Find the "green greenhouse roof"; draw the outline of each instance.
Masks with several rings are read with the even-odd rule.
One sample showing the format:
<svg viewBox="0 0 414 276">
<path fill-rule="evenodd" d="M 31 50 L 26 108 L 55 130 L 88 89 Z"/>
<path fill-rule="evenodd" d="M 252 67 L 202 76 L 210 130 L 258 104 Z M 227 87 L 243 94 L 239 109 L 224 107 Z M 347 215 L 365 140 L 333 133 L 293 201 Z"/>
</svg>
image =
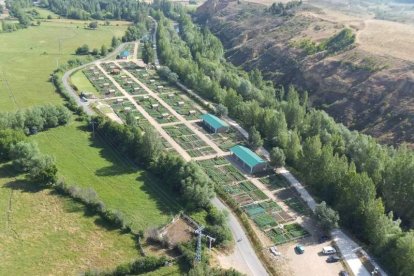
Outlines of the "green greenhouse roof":
<svg viewBox="0 0 414 276">
<path fill-rule="evenodd" d="M 202 120 L 203 120 L 206 122 L 215 129 L 217 129 L 221 127 L 228 127 L 228 124 L 222 120 L 215 116 L 211 114 L 205 114 L 201 116 Z"/>
<path fill-rule="evenodd" d="M 229 149 L 234 154 L 251 168 L 257 165 L 266 162 L 256 154 L 249 149 L 240 145 L 237 145 Z"/>
</svg>

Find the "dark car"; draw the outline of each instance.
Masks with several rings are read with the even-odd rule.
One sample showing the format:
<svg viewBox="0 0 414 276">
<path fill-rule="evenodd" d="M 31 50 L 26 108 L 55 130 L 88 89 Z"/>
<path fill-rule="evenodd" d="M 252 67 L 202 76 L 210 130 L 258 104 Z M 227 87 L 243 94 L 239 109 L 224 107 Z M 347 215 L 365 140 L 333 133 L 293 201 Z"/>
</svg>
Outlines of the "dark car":
<svg viewBox="0 0 414 276">
<path fill-rule="evenodd" d="M 328 257 L 326 261 L 328 263 L 334 263 L 339 261 L 342 259 L 338 256 L 335 255 Z"/>
<path fill-rule="evenodd" d="M 349 273 L 345 271 L 340 271 L 339 275 L 342 276 L 349 276 Z"/>
<path fill-rule="evenodd" d="M 295 252 L 298 254 L 303 254 L 305 250 L 303 245 L 299 244 L 295 246 Z"/>
</svg>

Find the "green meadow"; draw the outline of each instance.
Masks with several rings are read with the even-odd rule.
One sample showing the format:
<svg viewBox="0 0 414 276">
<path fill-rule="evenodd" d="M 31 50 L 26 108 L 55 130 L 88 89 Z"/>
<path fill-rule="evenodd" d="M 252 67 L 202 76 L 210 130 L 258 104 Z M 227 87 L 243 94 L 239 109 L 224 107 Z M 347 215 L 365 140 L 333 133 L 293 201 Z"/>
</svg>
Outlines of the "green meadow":
<svg viewBox="0 0 414 276">
<path fill-rule="evenodd" d="M 1 258 L 0 275 L 76 275 L 90 268 L 105 269 L 112 269 L 119 264 L 133 260 L 139 255 L 131 235 L 122 234 L 117 230 L 106 229 L 100 218 L 96 216 L 85 216 L 84 207 L 70 199 L 59 196 L 47 189 L 38 189 L 35 184 L 26 182 L 22 176 L 15 176 L 9 164 L 1 164 L 0 169 L 0 208 L 2 212 L 0 219 L 0 246 Z"/>
<path fill-rule="evenodd" d="M 42 21 L 40 26 L 34 26 L 11 33 L 0 33 L 0 111 L 11 111 L 45 103 L 62 103 L 62 99 L 55 91 L 54 87 L 49 81 L 50 75 L 57 66 L 77 57 L 74 53 L 76 48 L 84 44 L 88 44 L 90 49 L 99 48 L 105 43 L 109 47 L 111 39 L 114 35 L 118 37 L 123 35 L 129 23 L 125 22 L 111 22 L 111 26 L 104 26 L 100 25 L 96 30 L 90 30 L 84 27 L 87 22 L 74 20 L 60 19 L 54 19 L 52 20 Z"/>
<path fill-rule="evenodd" d="M 177 212 L 180 208 L 169 194 L 163 190 L 162 185 L 150 176 L 143 170 L 136 167 L 112 148 L 110 144 L 100 139 L 97 134 L 96 139 L 91 139 L 91 133 L 80 129 L 85 127 L 84 123 L 72 122 L 70 125 L 49 130 L 38 134 L 32 137 L 38 144 L 42 152 L 55 156 L 60 175 L 67 184 L 83 187 L 91 187 L 96 191 L 108 208 L 121 211 L 132 226 L 134 230 L 144 230 L 150 227 L 159 226 L 168 222 L 169 218 Z"/>
<path fill-rule="evenodd" d="M 121 233 L 105 224 L 101 218 L 88 214 L 83 206 L 66 197 L 59 196 L 49 189 L 38 189 L 35 184 L 26 182 L 23 176 L 15 176 L 10 164 L 0 164 L 0 209 L 4 211 L 0 217 L 0 253 L 1 258 L 0 275 L 76 275 L 90 268 L 109 269 L 137 258 L 139 254 L 130 235 Z M 84 123 L 74 121 L 67 126 L 49 130 L 30 137 L 29 139 L 37 142 L 42 152 L 53 155 L 56 159 L 60 178 L 70 185 L 75 185 L 85 188 L 92 187 L 108 208 L 120 211 L 135 230 L 157 227 L 166 223 L 180 208 L 175 198 L 162 189 L 162 184 L 117 152 L 110 143 L 98 138 L 92 139 Z M 0 33 L 0 112 L 17 110 L 48 103 L 63 104 L 63 100 L 49 81 L 49 76 L 58 65 L 76 57 L 73 52 L 82 44 L 88 44 L 91 49 L 100 48 L 103 43 L 109 46 L 112 36 L 122 36 L 130 23 L 118 21 L 112 21 L 110 26 L 101 26 L 96 30 L 89 30 L 84 27 L 88 22 L 63 19 L 54 19 L 41 22 L 40 26 L 31 27 L 11 33 Z M 88 91 L 90 83 L 81 75 L 75 75 L 76 83 Z M 179 274 L 177 267 L 164 268 L 160 273 Z M 51 13 L 41 10 L 41 17 L 46 17 Z"/>
</svg>

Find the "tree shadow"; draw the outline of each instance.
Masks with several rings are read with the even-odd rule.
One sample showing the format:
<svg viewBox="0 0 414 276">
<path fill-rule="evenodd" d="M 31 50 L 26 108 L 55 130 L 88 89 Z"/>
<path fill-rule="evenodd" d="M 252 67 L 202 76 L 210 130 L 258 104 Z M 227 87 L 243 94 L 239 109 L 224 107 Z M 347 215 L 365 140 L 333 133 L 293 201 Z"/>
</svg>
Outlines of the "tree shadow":
<svg viewBox="0 0 414 276">
<path fill-rule="evenodd" d="M 5 184 L 4 187 L 9 188 L 14 190 L 18 190 L 24 192 L 32 193 L 36 193 L 41 191 L 45 189 L 45 186 L 35 184 L 35 183 L 24 180 L 23 179 L 19 180 L 16 179 Z"/>
<path fill-rule="evenodd" d="M 184 209 L 176 192 L 172 191 L 170 188 L 165 185 L 162 185 L 162 182 L 153 175 L 147 172 L 148 171 L 144 171 L 135 179 L 139 182 L 143 183 L 140 189 L 151 197 L 156 203 L 157 208 L 164 214 L 173 216 L 180 211 Z"/>
<path fill-rule="evenodd" d="M 101 157 L 113 165 L 98 169 L 95 173 L 98 176 L 113 176 L 136 173 L 140 172 L 134 184 L 139 185 L 139 181 L 143 184 L 140 189 L 144 192 L 149 195 L 151 199 L 155 202 L 158 209 L 165 215 L 174 215 L 182 209 L 182 208 L 176 193 L 171 190 L 167 185 L 163 185 L 161 181 L 154 175 L 153 175 L 146 170 L 140 167 L 133 161 L 118 150 L 119 145 L 113 145 L 110 140 L 106 141 L 97 131 L 95 137 L 90 136 L 90 146 L 99 149 L 100 155 Z M 77 127 L 81 130 L 90 132 L 91 128 L 85 124 Z M 139 204 L 139 199 L 137 199 L 137 204 Z"/>
<path fill-rule="evenodd" d="M 21 175 L 21 173 L 17 172 L 13 166 L 12 163 L 8 163 L 1 166 L 0 167 L 0 177 L 9 178 L 14 178 L 13 180 L 8 182 L 3 185 L 4 188 L 7 188 L 24 192 L 32 193 L 36 193 L 45 189 L 45 186 L 37 183 L 30 182 L 29 180 L 23 179 L 17 179 L 16 177 Z"/>
<path fill-rule="evenodd" d="M 90 144 L 88 145 L 94 148 L 99 149 L 99 155 L 104 159 L 113 165 L 105 167 L 96 170 L 95 174 L 98 176 L 113 176 L 133 173 L 137 171 L 137 169 L 129 159 L 127 162 L 127 158 L 122 155 L 116 147 L 118 145 L 113 145 L 105 140 L 97 132 L 94 138 L 92 134 L 89 139 Z M 91 132 L 92 129 L 87 124 L 83 124 L 77 127 L 81 131 Z"/>
</svg>

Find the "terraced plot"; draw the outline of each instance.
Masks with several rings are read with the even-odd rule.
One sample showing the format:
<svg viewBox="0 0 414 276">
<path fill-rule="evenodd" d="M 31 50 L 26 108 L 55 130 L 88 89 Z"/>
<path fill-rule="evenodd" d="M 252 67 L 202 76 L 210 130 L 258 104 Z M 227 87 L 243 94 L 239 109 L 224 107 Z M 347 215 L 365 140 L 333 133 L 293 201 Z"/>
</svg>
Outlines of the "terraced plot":
<svg viewBox="0 0 414 276">
<path fill-rule="evenodd" d="M 203 133 L 219 147 L 223 150 L 227 151 L 228 150 L 232 147 L 238 144 L 244 145 L 245 141 L 242 135 L 236 130 L 230 127 L 227 133 L 213 133 L 204 127 L 203 123 L 202 122 L 198 122 L 193 124 Z"/>
<path fill-rule="evenodd" d="M 289 182 L 282 176 L 277 174 L 274 174 L 270 175 L 260 178 L 259 181 L 266 185 L 269 190 L 275 190 L 287 187 L 289 186 Z"/>
<path fill-rule="evenodd" d="M 293 223 L 293 224 L 284 225 L 283 227 L 278 228 L 274 228 L 270 230 L 267 232 L 267 236 L 272 239 L 275 243 L 276 244 L 280 244 L 305 237 L 306 236 L 310 234 L 298 224 L 297 223 Z"/>
<path fill-rule="evenodd" d="M 167 126 L 163 127 L 166 132 L 184 149 L 186 150 L 188 154 L 192 157 L 197 157 L 214 154 L 215 153 L 214 149 L 209 146 L 203 141 L 194 133 L 186 126 L 182 124 L 177 124 L 179 125 Z"/>
<path fill-rule="evenodd" d="M 150 124 L 145 118 L 135 107 L 131 102 L 126 99 L 117 99 L 115 100 L 109 100 L 108 103 L 119 117 L 125 122 L 126 122 L 126 117 L 128 113 L 132 113 L 137 121 L 139 126 L 143 128 L 146 126 L 150 125 Z"/>
<path fill-rule="evenodd" d="M 176 93 L 163 93 L 159 96 L 179 114 L 185 117 L 185 119 L 190 120 L 194 120 L 199 119 L 202 114 L 199 110 L 195 108 L 196 104 L 191 100 L 187 98 L 185 99 L 178 94 Z"/>
<path fill-rule="evenodd" d="M 157 120 L 157 122 L 161 124 L 165 123 L 169 123 L 176 122 L 179 120 L 174 116 L 163 106 L 155 99 L 150 96 L 144 95 L 144 96 L 136 98 L 136 103 L 143 107 L 148 114 L 152 117 Z"/>
<path fill-rule="evenodd" d="M 108 78 L 100 71 L 98 67 L 94 66 L 91 66 L 83 70 L 84 74 L 100 94 L 101 96 L 106 98 L 111 97 L 122 96 L 122 94 Z"/>
</svg>

